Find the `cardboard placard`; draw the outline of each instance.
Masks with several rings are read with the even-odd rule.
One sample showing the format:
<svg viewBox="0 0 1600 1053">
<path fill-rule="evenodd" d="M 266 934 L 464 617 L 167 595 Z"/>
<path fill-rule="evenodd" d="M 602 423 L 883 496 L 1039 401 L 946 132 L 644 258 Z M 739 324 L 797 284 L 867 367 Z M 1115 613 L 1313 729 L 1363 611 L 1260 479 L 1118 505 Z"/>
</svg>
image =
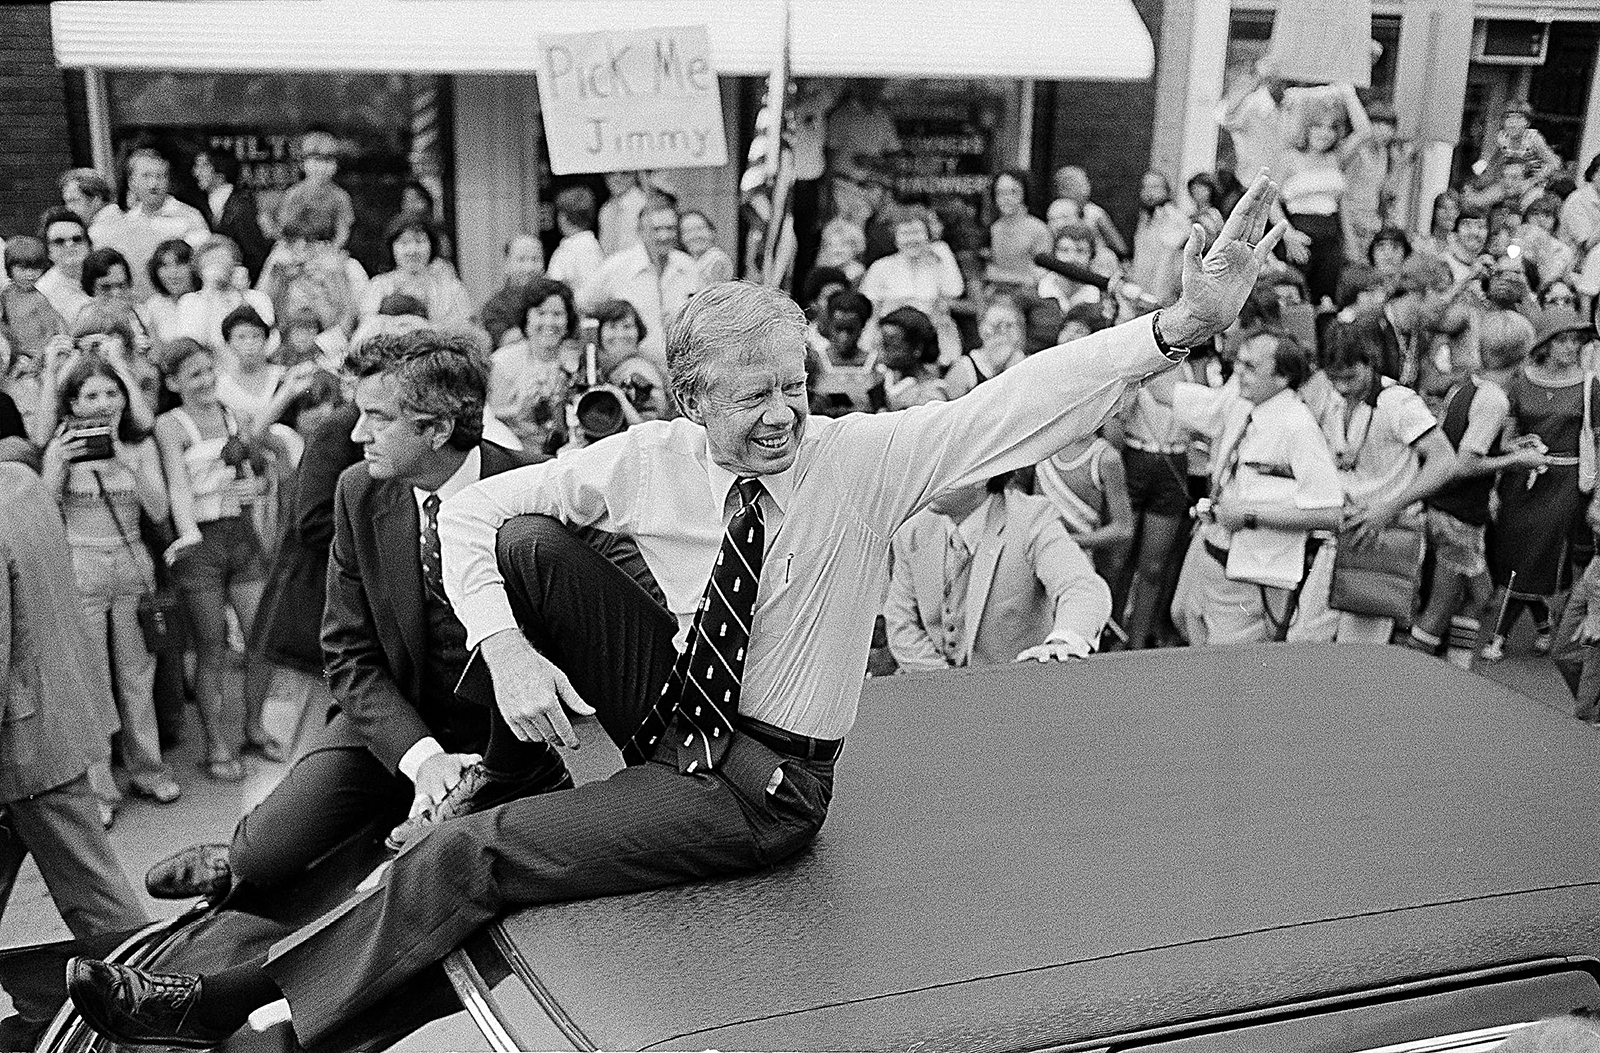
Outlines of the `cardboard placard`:
<svg viewBox="0 0 1600 1053">
<path fill-rule="evenodd" d="M 727 153 L 718 80 L 711 58 L 705 26 L 547 35 L 539 39 L 538 85 L 551 169 L 556 175 L 725 165 Z"/>
<path fill-rule="evenodd" d="M 1269 55 L 1275 75 L 1290 80 L 1317 83 L 1351 84 L 1357 87 L 1370 87 L 1372 58 L 1371 43 L 1372 0 L 1279 0 Z"/>
</svg>

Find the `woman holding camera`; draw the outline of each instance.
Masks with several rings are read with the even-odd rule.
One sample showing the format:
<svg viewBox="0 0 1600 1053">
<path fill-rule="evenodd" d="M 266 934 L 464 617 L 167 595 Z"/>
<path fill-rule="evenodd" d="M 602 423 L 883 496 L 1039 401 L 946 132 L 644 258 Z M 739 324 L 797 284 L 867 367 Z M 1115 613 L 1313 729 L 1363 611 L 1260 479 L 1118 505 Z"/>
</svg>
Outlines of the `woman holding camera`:
<svg viewBox="0 0 1600 1053">
<path fill-rule="evenodd" d="M 640 344 L 647 330 L 638 310 L 627 300 L 614 299 L 600 302 L 590 314 L 598 324 L 596 362 L 601 382 L 623 389 L 642 420 L 664 419 L 672 415 L 668 380 L 656 359 L 641 353 Z"/>
<path fill-rule="evenodd" d="M 180 787 L 161 755 L 153 691 L 155 663 L 138 620 L 140 598 L 154 590 L 154 569 L 140 539 L 140 513 L 159 523 L 168 515 L 168 499 L 156 446 L 129 413 L 130 393 L 122 374 L 99 354 L 79 353 L 65 366 L 57 386 L 57 411 L 63 422 L 43 454 L 43 483 L 60 501 L 94 658 L 114 686 L 121 723 L 121 758 L 132 792 L 166 805 L 180 797 Z M 102 807 L 115 807 L 102 793 Z"/>
<path fill-rule="evenodd" d="M 239 782 L 244 776 L 236 729 L 223 729 L 224 699 L 223 668 L 228 636 L 226 612 L 231 605 L 244 632 L 248 635 L 264 588 L 265 558 L 260 538 L 243 513 L 241 493 L 250 491 L 254 478 L 252 453 L 233 414 L 218 400 L 215 356 L 208 346 L 182 336 L 167 345 L 166 383 L 182 404 L 157 419 L 155 436 L 169 485 L 173 523 L 179 537 L 165 553 L 185 602 L 197 655 L 196 692 L 205 744 L 202 771 L 218 782 Z M 262 729 L 259 703 L 246 709 L 243 747 L 273 761 L 284 759 L 283 747 Z"/>
<path fill-rule="evenodd" d="M 572 339 L 579 324 L 572 292 L 566 283 L 536 276 L 523 288 L 522 313 L 524 339 L 493 351 L 488 389 L 488 412 L 506 424 L 517 436 L 526 451 L 554 453 L 567 441 L 568 426 L 566 408 L 572 380 L 581 370 L 579 351 Z"/>
</svg>

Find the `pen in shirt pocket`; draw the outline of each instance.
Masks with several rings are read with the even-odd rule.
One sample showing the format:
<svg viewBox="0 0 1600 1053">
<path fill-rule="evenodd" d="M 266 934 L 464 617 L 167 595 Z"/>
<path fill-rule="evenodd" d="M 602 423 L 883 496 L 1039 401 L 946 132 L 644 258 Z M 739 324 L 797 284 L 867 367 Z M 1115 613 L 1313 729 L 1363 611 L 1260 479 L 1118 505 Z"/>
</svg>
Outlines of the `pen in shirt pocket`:
<svg viewBox="0 0 1600 1053">
<path fill-rule="evenodd" d="M 784 584 L 787 585 L 790 581 L 790 576 L 795 553 L 790 552 L 787 557 L 784 574 Z"/>
</svg>

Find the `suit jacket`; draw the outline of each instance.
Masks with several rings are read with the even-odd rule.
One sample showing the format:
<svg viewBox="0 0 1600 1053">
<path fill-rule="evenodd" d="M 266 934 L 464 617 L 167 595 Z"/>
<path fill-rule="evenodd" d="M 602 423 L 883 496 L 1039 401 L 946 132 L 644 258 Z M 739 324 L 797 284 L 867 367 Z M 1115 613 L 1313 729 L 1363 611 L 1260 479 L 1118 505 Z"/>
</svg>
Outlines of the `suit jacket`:
<svg viewBox="0 0 1600 1053">
<path fill-rule="evenodd" d="M 362 459 L 361 447 L 349 438 L 359 415 L 353 404 L 338 408 L 310 437 L 294 476 L 292 512 L 281 539 L 254 626 L 255 643 L 268 660 L 318 676 L 323 667 L 319 625 L 325 601 L 328 553 L 333 537 L 335 492 L 341 472 Z M 306 617 L 313 610 L 319 618 Z"/>
<path fill-rule="evenodd" d="M 251 188 L 235 184 L 224 205 L 220 215 L 212 215 L 208 203 L 201 209 L 215 233 L 228 236 L 238 244 L 243 263 L 249 274 L 252 285 L 258 280 L 270 246 L 259 224 L 257 201 Z"/>
<path fill-rule="evenodd" d="M 428 656 L 427 623 L 419 549 L 420 517 L 412 486 L 403 481 L 371 479 L 365 464 L 355 464 L 340 476 L 334 504 L 334 537 L 328 563 L 326 599 L 322 623 L 324 669 L 334 701 L 329 726 L 320 745 L 365 746 L 393 772 L 410 746 L 432 734 L 449 750 L 460 738 L 449 730 L 480 726 L 487 735 L 487 714 L 483 708 L 454 698 L 423 698 L 423 668 Z M 524 454 L 484 441 L 480 446 L 483 478 L 535 461 Z"/>
<path fill-rule="evenodd" d="M 1046 499 L 1007 490 L 990 498 L 980 542 L 972 557 L 958 664 L 973 666 L 1012 662 L 1021 651 L 1054 637 L 1093 646 L 1111 613 L 1110 592 Z M 903 670 L 944 669 L 951 664 L 935 641 L 944 636 L 945 564 L 948 518 L 924 509 L 909 520 L 893 539 L 894 561 L 885 613 L 890 648 Z"/>
<path fill-rule="evenodd" d="M 58 507 L 36 474 L 17 462 L 0 463 L 0 708 L 0 804 L 54 789 L 83 775 L 92 764 L 109 758 L 108 737 L 118 726 L 107 673 L 94 659 L 71 561 L 61 557 L 70 550 Z"/>
</svg>

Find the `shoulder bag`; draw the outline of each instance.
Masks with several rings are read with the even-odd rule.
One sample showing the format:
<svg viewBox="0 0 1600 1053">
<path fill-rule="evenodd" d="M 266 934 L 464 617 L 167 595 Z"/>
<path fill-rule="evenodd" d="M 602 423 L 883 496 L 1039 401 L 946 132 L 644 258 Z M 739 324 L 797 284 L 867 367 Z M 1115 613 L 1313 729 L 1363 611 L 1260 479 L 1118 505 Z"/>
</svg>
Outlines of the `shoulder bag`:
<svg viewBox="0 0 1600 1053">
<path fill-rule="evenodd" d="M 152 654 L 183 652 L 187 642 L 186 624 L 181 601 L 173 588 L 158 588 L 152 578 L 147 575 L 145 580 L 146 590 L 137 601 L 136 614 L 147 649 Z M 100 496 L 131 559 L 143 570 L 144 564 L 116 512 L 99 473 L 91 470 Z"/>
<path fill-rule="evenodd" d="M 1342 526 L 1338 533 L 1328 604 L 1331 609 L 1363 616 L 1405 619 L 1410 617 L 1420 584 L 1425 540 L 1420 524 L 1407 521 L 1403 517 L 1383 528 L 1376 539 L 1359 548 L 1354 543 L 1352 529 Z M 1370 432 L 1372 416 L 1350 462 L 1352 466 L 1358 460 Z"/>
</svg>

